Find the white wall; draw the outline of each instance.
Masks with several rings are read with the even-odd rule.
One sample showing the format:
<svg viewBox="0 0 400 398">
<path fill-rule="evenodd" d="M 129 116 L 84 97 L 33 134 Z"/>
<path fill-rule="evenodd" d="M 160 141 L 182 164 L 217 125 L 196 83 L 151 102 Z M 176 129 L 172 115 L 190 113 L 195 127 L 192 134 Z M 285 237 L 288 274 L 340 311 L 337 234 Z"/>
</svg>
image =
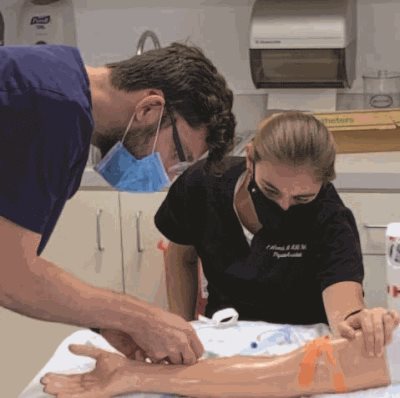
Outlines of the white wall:
<svg viewBox="0 0 400 398">
<path fill-rule="evenodd" d="M 400 71 L 400 1 L 396 0 L 358 0 L 358 47 L 357 70 L 357 80 L 353 86 L 352 91 L 357 92 L 362 92 L 362 74 L 370 70 L 384 69 L 394 71 Z"/>
<path fill-rule="evenodd" d="M 166 1 L 162 0 L 113 0 L 111 9 L 109 0 L 74 0 L 78 18 L 78 40 L 88 62 L 99 62 L 108 57 L 116 59 L 120 56 L 129 55 L 131 50 L 135 48 L 138 37 L 143 30 L 151 28 L 158 34 L 163 45 L 175 40 L 189 39 L 203 48 L 207 54 L 224 74 L 235 91 L 250 90 L 254 88 L 250 78 L 248 52 L 248 32 L 251 9 L 254 0 L 227 0 L 223 1 L 187 0 Z M 400 0 L 358 0 L 358 39 L 357 78 L 350 92 L 362 92 L 362 74 L 368 70 L 384 69 L 400 71 Z"/>
<path fill-rule="evenodd" d="M 226 78 L 236 94 L 253 93 L 263 93 L 254 89 L 250 75 L 248 53 L 248 32 L 251 9 L 254 0 L 77 0 L 73 0 L 76 14 L 78 45 L 87 64 L 97 65 L 129 56 L 134 53 L 139 36 L 146 29 L 153 29 L 159 37 L 163 46 L 175 40 L 189 40 L 203 48 Z M 358 0 L 358 40 L 357 77 L 352 89 L 345 92 L 352 93 L 362 93 L 362 74 L 369 70 L 383 69 L 400 71 L 400 0 Z M 13 17 L 10 5 L 21 4 L 24 0 L 0 0 L 0 8 L 6 7 L 6 43 L 10 44 L 13 40 L 15 11 Z M 253 98 L 251 101 L 261 104 L 263 100 Z M 241 119 L 247 116 L 249 110 L 245 110 Z"/>
</svg>

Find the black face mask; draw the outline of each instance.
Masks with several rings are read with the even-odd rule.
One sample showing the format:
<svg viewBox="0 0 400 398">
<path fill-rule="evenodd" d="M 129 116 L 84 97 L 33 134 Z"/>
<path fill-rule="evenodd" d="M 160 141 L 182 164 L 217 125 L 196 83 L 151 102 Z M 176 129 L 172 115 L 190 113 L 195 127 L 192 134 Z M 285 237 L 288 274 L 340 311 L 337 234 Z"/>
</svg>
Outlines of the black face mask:
<svg viewBox="0 0 400 398">
<path fill-rule="evenodd" d="M 291 227 L 295 225 L 304 225 L 316 211 L 316 198 L 308 203 L 291 206 L 288 210 L 284 210 L 275 202 L 265 196 L 255 182 L 254 173 L 253 171 L 253 176 L 248 186 L 248 190 L 251 196 L 256 212 L 258 218 L 263 227 L 274 228 Z"/>
</svg>

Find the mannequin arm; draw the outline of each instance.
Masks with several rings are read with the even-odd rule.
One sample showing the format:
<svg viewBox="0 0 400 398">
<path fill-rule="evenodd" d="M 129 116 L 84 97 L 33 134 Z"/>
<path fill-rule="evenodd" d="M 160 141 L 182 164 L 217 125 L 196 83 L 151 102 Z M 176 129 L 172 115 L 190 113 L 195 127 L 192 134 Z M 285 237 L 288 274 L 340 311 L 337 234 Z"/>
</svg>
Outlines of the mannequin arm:
<svg viewBox="0 0 400 398">
<path fill-rule="evenodd" d="M 96 367 L 92 372 L 79 375 L 64 375 L 48 374 L 41 381 L 45 386 L 45 391 L 52 394 L 74 393 L 73 398 L 106 398 L 125 393 L 136 392 L 170 393 L 200 398 L 211 397 L 256 397 L 285 398 L 322 393 L 336 392 L 332 379 L 332 370 L 325 355 L 321 355 L 315 366 L 315 372 L 309 384 L 300 383 L 299 373 L 308 347 L 303 347 L 285 355 L 272 357 L 246 357 L 238 356 L 223 358 L 201 360 L 192 366 L 172 365 L 161 365 L 132 361 L 116 354 L 109 353 L 96 348 L 84 346 L 72 346 L 71 351 L 77 354 L 90 356 L 96 359 Z M 366 352 L 361 333 L 357 333 L 355 340 L 337 339 L 330 341 L 333 353 L 344 375 L 344 385 L 350 391 L 388 385 L 390 381 L 387 369 L 385 357 L 369 357 Z"/>
</svg>

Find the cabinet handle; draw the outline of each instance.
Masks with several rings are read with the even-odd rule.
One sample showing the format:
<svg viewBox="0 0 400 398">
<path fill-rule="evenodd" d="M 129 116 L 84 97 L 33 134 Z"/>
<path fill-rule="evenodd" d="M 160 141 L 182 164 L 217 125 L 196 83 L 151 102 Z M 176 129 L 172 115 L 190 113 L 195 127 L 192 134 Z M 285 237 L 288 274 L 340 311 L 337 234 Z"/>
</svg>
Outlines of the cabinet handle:
<svg viewBox="0 0 400 398">
<path fill-rule="evenodd" d="M 369 229 L 386 229 L 387 227 L 387 225 L 373 224 L 363 224 L 364 228 Z"/>
<path fill-rule="evenodd" d="M 136 228 L 137 246 L 137 251 L 139 252 L 143 252 L 144 250 L 143 243 L 142 245 L 141 230 L 141 225 L 142 211 L 138 211 L 136 214 Z"/>
<path fill-rule="evenodd" d="M 97 248 L 99 252 L 104 251 L 104 247 L 102 246 L 101 233 L 101 221 L 102 209 L 97 209 L 96 218 L 96 234 Z"/>
</svg>

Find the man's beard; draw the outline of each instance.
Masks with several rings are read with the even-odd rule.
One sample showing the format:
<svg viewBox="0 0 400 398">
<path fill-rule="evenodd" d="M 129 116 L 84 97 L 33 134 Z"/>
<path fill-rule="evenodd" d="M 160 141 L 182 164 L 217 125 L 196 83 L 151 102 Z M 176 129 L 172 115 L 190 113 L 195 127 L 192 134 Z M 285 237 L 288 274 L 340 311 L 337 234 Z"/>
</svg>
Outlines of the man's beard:
<svg viewBox="0 0 400 398">
<path fill-rule="evenodd" d="M 149 148 L 149 142 L 155 134 L 157 129 L 157 123 L 153 124 L 153 125 L 131 129 L 126 135 L 124 139 L 123 144 L 130 153 L 138 159 L 142 158 L 150 154 L 151 148 Z M 103 131 L 104 132 L 95 132 L 92 137 L 92 144 L 98 147 L 103 158 L 109 150 L 119 141 L 123 139 L 124 130 L 117 128 Z"/>
</svg>

